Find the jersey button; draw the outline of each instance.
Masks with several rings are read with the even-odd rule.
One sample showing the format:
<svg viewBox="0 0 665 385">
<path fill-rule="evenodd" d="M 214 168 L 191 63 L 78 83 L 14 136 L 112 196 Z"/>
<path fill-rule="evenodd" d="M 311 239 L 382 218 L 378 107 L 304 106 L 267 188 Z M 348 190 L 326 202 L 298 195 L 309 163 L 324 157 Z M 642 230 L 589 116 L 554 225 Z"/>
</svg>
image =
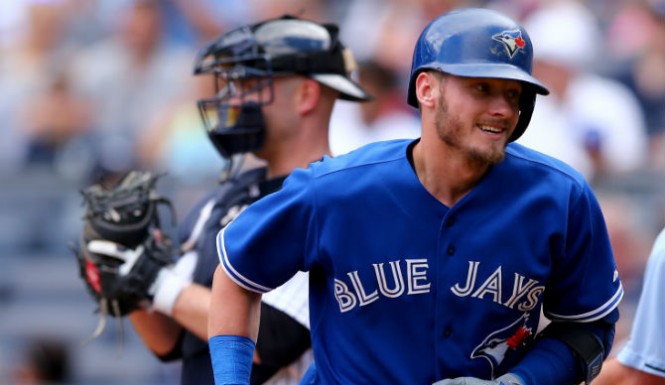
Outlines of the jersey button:
<svg viewBox="0 0 665 385">
<path fill-rule="evenodd" d="M 452 217 L 448 219 L 446 223 L 446 227 L 451 227 L 455 224 L 456 220 L 455 217 Z"/>
<path fill-rule="evenodd" d="M 452 246 L 449 246 L 447 250 L 447 254 L 450 256 L 454 255 L 456 250 L 454 246 L 450 245 Z"/>
<path fill-rule="evenodd" d="M 452 331 L 450 327 L 446 327 L 443 332 L 443 337 L 446 338 L 450 337 L 450 336 L 452 333 Z"/>
</svg>

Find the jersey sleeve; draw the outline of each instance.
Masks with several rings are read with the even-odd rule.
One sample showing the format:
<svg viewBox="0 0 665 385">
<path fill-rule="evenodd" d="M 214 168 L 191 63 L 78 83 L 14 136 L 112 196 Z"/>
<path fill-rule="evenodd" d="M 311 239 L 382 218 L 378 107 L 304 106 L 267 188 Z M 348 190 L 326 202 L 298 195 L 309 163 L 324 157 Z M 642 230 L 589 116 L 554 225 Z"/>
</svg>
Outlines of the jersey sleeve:
<svg viewBox="0 0 665 385">
<path fill-rule="evenodd" d="M 573 190 L 570 197 L 565 231 L 556 242 L 562 242 L 562 255 L 557 255 L 553 262 L 552 275 L 545 292 L 544 311 L 545 315 L 552 320 L 589 323 L 601 319 L 616 309 L 623 295 L 623 289 L 616 266 L 604 218 L 599 203 L 588 184 L 582 184 L 578 190 Z"/>
<path fill-rule="evenodd" d="M 628 341 L 619 353 L 618 360 L 624 364 L 639 370 L 659 376 L 665 377 L 665 329 L 662 324 L 665 314 L 665 263 L 665 230 L 663 230 L 656 241 L 646 267 L 644 283 Z"/>
<path fill-rule="evenodd" d="M 230 278 L 246 289 L 262 293 L 270 291 L 284 283 L 297 272 L 305 269 L 305 250 L 310 249 L 310 235 L 314 230 L 314 219 L 310 189 L 311 179 L 309 170 L 297 169 L 286 179 L 281 190 L 267 196 L 252 204 L 217 235 L 217 249 L 221 265 Z"/>
</svg>

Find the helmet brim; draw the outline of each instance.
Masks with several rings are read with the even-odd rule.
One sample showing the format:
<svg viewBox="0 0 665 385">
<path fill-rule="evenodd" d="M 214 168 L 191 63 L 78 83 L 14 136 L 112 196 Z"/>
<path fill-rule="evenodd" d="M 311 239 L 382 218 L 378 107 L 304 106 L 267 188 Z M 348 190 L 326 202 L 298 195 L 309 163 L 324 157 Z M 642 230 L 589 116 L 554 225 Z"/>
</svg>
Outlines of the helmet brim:
<svg viewBox="0 0 665 385">
<path fill-rule="evenodd" d="M 490 63 L 466 63 L 464 64 L 448 64 L 425 66 L 420 70 L 434 70 L 460 77 L 479 78 L 485 78 L 514 80 L 522 82 L 533 88 L 536 94 L 548 95 L 550 92 L 545 85 L 529 74 L 517 67 L 508 64 Z M 410 85 L 408 95 L 408 103 L 416 108 L 418 105 L 412 83 Z"/>
<path fill-rule="evenodd" d="M 306 75 L 320 83 L 340 92 L 340 99 L 352 101 L 368 101 L 373 99 L 359 84 L 344 76 L 337 74 L 308 74 Z"/>
<path fill-rule="evenodd" d="M 537 94 L 547 95 L 551 92 L 538 80 L 518 67 L 507 64 L 489 63 L 485 64 L 474 63 L 472 64 L 448 64 L 435 69 L 457 76 L 463 77 L 484 78 L 494 78 L 520 81 L 533 86 Z"/>
</svg>

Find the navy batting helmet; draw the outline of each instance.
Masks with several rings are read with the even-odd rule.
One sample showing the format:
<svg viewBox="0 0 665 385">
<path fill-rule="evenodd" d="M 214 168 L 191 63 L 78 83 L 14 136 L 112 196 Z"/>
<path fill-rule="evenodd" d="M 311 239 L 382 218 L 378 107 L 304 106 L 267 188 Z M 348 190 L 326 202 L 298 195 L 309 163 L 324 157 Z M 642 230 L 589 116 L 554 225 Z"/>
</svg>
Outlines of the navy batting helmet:
<svg viewBox="0 0 665 385">
<path fill-rule="evenodd" d="M 493 10 L 472 8 L 453 11 L 440 16 L 429 24 L 420 35 L 414 51 L 407 100 L 411 106 L 418 107 L 418 102 L 415 93 L 415 80 L 418 74 L 425 70 L 434 70 L 462 77 L 495 78 L 517 80 L 525 85 L 520 102 L 520 116 L 515 130 L 510 139 L 514 141 L 522 135 L 529 123 L 535 104 L 536 94 L 546 95 L 550 93 L 545 86 L 532 76 L 533 47 L 529 37 L 524 28 L 511 19 Z"/>
<path fill-rule="evenodd" d="M 299 74 L 313 79 L 320 83 L 338 91 L 341 99 L 356 101 L 370 100 L 369 95 L 349 76 L 355 65 L 352 54 L 338 39 L 338 27 L 333 24 L 321 24 L 287 15 L 238 28 L 225 33 L 204 47 L 196 58 L 194 74 L 214 74 L 217 94 L 214 98 L 200 100 L 198 104 L 210 138 L 224 158 L 235 154 L 256 151 L 262 147 L 265 134 L 265 124 L 261 111 L 261 106 L 271 103 L 273 96 L 273 77 Z M 265 88 L 270 92 L 259 92 Z"/>
</svg>

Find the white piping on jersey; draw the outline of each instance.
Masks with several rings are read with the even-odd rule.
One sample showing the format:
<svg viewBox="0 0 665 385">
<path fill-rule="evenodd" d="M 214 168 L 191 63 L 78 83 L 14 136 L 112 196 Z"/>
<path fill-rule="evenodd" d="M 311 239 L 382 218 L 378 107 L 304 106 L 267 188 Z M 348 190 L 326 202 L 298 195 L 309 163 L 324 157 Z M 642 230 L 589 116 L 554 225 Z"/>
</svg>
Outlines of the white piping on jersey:
<svg viewBox="0 0 665 385">
<path fill-rule="evenodd" d="M 620 283 L 619 287 L 614 295 L 605 303 L 601 306 L 589 312 L 581 314 L 568 316 L 547 312 L 546 316 L 551 319 L 573 321 L 586 323 L 595 321 L 603 318 L 617 307 L 623 296 L 624 292 L 622 284 Z"/>
<path fill-rule="evenodd" d="M 215 199 L 212 199 L 206 203 L 206 204 L 201 210 L 198 218 L 190 234 L 189 238 L 185 241 L 181 247 L 183 251 L 193 250 L 201 234 L 206 223 L 210 217 L 215 203 Z"/>
<path fill-rule="evenodd" d="M 259 293 L 265 293 L 274 289 L 272 288 L 256 284 L 248 279 L 234 269 L 230 263 L 225 248 L 225 243 L 224 234 L 227 227 L 225 227 L 218 233 L 216 245 L 221 266 L 228 276 L 237 284 L 247 290 Z"/>
</svg>

